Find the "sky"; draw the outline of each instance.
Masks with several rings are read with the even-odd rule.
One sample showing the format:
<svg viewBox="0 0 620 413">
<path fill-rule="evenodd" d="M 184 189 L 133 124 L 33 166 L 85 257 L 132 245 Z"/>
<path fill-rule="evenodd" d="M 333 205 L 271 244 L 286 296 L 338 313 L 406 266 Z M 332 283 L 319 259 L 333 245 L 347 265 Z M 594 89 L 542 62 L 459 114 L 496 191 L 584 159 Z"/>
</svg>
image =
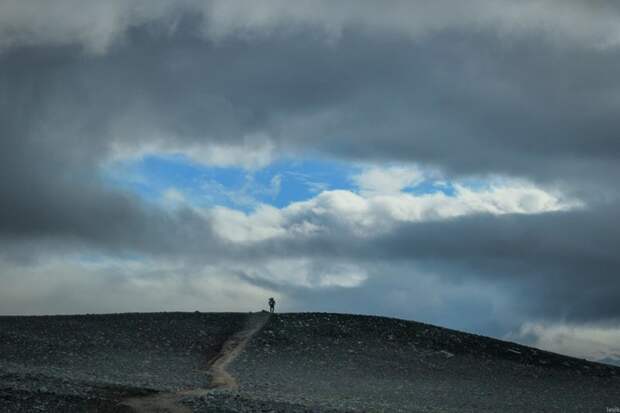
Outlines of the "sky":
<svg viewBox="0 0 620 413">
<path fill-rule="evenodd" d="M 583 358 L 620 363 L 620 189 L 620 77 L 620 6 L 615 1 L 527 0 L 416 1 L 160 0 L 84 1 L 2 0 L 0 12 L 0 314 L 51 314 L 141 311 L 255 311 L 265 307 L 268 296 L 276 297 L 278 311 L 321 311 L 372 314 L 411 319 L 528 344 Z"/>
</svg>

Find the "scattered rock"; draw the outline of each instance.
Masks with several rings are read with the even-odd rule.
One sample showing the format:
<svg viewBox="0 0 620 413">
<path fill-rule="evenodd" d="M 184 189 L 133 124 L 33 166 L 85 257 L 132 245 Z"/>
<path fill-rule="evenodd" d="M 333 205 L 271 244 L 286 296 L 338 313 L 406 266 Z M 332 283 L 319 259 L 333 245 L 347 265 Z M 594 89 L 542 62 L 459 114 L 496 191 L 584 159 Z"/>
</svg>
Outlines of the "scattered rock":
<svg viewBox="0 0 620 413">
<path fill-rule="evenodd" d="M 418 323 L 379 317 L 310 313 L 276 315 L 227 369 L 240 383 L 239 391 L 225 391 L 182 397 L 182 403 L 193 411 L 248 412 L 447 411 L 499 411 L 506 412 L 537 411 L 601 411 L 620 400 L 619 369 L 529 348 L 502 341 Z M 209 386 L 210 378 L 205 372 L 206 364 L 220 349 L 224 340 L 243 327 L 246 314 L 193 313 L 130 314 L 42 317 L 0 317 L 0 411 L 91 411 L 108 412 L 119 411 L 118 402 L 129 397 Z"/>
</svg>

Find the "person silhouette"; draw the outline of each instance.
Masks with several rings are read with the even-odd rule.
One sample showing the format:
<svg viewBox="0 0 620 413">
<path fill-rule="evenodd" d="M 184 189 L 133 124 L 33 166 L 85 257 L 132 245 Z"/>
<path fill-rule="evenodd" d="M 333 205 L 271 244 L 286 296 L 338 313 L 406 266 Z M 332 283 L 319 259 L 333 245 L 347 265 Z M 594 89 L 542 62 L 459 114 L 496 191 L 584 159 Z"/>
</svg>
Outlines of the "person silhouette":
<svg viewBox="0 0 620 413">
<path fill-rule="evenodd" d="M 275 299 L 272 297 L 270 297 L 268 301 L 270 312 L 270 313 L 274 313 L 275 305 Z"/>
</svg>

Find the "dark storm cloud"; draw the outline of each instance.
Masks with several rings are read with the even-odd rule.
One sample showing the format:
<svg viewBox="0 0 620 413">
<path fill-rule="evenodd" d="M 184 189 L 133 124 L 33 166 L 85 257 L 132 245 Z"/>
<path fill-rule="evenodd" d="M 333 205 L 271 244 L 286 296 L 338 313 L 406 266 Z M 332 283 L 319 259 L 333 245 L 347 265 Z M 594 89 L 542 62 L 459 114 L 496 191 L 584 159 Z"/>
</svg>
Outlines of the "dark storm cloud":
<svg viewBox="0 0 620 413">
<path fill-rule="evenodd" d="M 213 41 L 200 35 L 201 19 L 186 15 L 172 35 L 164 35 L 156 24 L 129 29 L 124 42 L 102 56 L 85 56 L 79 49 L 37 50 L 5 53 L 2 57 L 5 74 L 16 93 L 25 94 L 25 87 L 41 88 L 42 102 L 27 101 L 30 121 L 40 110 L 56 122 L 72 121 L 68 145 L 104 157 L 111 143 L 152 143 L 156 131 L 169 147 L 219 143 L 233 144 L 267 136 L 283 151 L 296 152 L 317 149 L 328 155 L 355 159 L 412 161 L 437 165 L 457 174 L 505 173 L 553 181 L 579 179 L 591 184 L 618 172 L 616 160 L 620 151 L 617 136 L 620 85 L 615 75 L 620 63 L 616 50 L 556 47 L 529 36 L 507 40 L 491 32 L 475 33 L 447 31 L 413 42 L 408 36 L 348 30 L 332 45 L 310 28 L 279 30 L 253 38 L 234 37 Z M 75 110 L 79 121 L 60 118 Z"/>
<path fill-rule="evenodd" d="M 69 32 L 57 32 L 50 45 L 34 35 L 24 42 L 14 38 L 0 56 L 0 194 L 0 236 L 6 244 L 42 239 L 74 242 L 117 253 L 126 251 L 193 259 L 202 264 L 229 258 L 248 261 L 288 255 L 375 263 L 392 261 L 427 266 L 453 280 L 464 277 L 508 284 L 529 303 L 520 310 L 525 314 L 586 320 L 619 318 L 617 298 L 620 289 L 615 272 L 619 265 L 614 249 L 620 239 L 616 203 L 619 162 L 620 56 L 616 46 L 594 47 L 587 42 L 551 42 L 538 31 L 506 37 L 493 28 L 444 23 L 419 38 L 403 30 L 376 30 L 363 24 L 345 24 L 336 39 L 329 38 L 312 22 L 279 24 L 262 31 L 212 37 L 204 35 L 218 20 L 191 7 L 189 12 L 174 11 L 172 20 L 161 7 L 153 18 L 140 17 L 124 29 L 122 38 L 85 51 Z M 402 225 L 390 234 L 363 240 L 350 232 L 333 232 L 326 237 L 262 243 L 254 248 L 227 244 L 212 235 L 209 220 L 188 209 L 165 211 L 105 185 L 99 170 L 117 149 L 156 145 L 177 149 L 240 144 L 255 139 L 268 139 L 280 154 L 315 152 L 323 156 L 355 160 L 419 162 L 440 167 L 449 174 L 508 174 L 555 185 L 584 199 L 586 209 L 529 216 L 479 216 L 439 222 Z"/>
<path fill-rule="evenodd" d="M 46 134 L 44 141 L 64 142 L 75 155 L 103 158 L 113 141 L 151 143 L 155 131 L 165 137 L 166 145 L 207 145 L 213 142 L 237 143 L 261 133 L 274 141 L 279 149 L 290 151 L 319 150 L 333 156 L 372 160 L 399 160 L 435 164 L 455 173 L 504 173 L 547 179 L 579 178 L 594 181 L 616 173 L 620 142 L 616 139 L 619 83 L 614 74 L 619 67 L 620 57 L 614 49 L 603 51 L 580 47 L 556 48 L 535 38 L 502 39 L 491 33 L 467 33 L 452 30 L 416 42 L 405 36 L 347 30 L 334 45 L 309 29 L 277 31 L 254 38 L 232 37 L 212 42 L 199 34 L 200 17 L 186 15 L 172 35 L 162 35 L 157 23 L 128 30 L 124 42 L 102 56 L 85 56 L 79 48 L 33 49 L 6 52 L 2 57 L 7 117 L 20 110 L 13 129 L 29 121 L 30 134 Z"/>
<path fill-rule="evenodd" d="M 83 87 L 90 82 L 97 83 L 96 79 L 90 79 L 86 72 L 77 73 L 72 69 L 82 58 L 73 48 L 62 48 L 52 51 L 36 48 L 27 48 L 2 55 L 0 73 L 0 135 L 2 139 L 0 162 L 2 205 L 0 212 L 0 238 L 20 241 L 58 237 L 77 244 L 87 242 L 110 250 L 163 253 L 187 248 L 193 250 L 197 236 L 207 246 L 210 241 L 208 222 L 188 210 L 169 213 L 144 205 L 137 197 L 106 186 L 100 175 L 99 167 L 109 150 L 109 129 L 110 119 L 121 115 L 123 108 L 109 87 Z"/>
<path fill-rule="evenodd" d="M 128 104 L 141 97 L 140 109 L 128 108 L 130 114 L 183 143 L 222 141 L 230 144 L 257 134 L 270 137 L 281 150 L 295 152 L 317 149 L 328 155 L 353 159 L 413 161 L 437 165 L 457 174 L 505 173 L 553 181 L 578 179 L 590 184 L 619 173 L 616 161 L 620 148 L 617 132 L 620 86 L 614 74 L 620 63 L 618 53 L 587 50 L 550 50 L 531 38 L 507 43 L 493 36 L 448 33 L 417 43 L 398 36 L 377 37 L 361 33 L 345 33 L 336 46 L 326 46 L 325 41 L 303 32 L 262 37 L 254 40 L 224 40 L 217 44 L 182 36 L 166 41 L 142 43 L 106 58 L 109 65 L 88 67 L 87 72 L 99 79 L 98 87 L 121 91 L 115 97 Z M 124 123 L 118 128 L 124 139 L 149 139 L 132 129 L 135 125 Z"/>
<path fill-rule="evenodd" d="M 299 258 L 313 256 L 319 262 L 331 262 L 345 259 L 371 269 L 375 263 L 387 263 L 396 268 L 403 286 L 412 274 L 428 272 L 438 274 L 447 284 L 469 282 L 498 287 L 510 292 L 513 310 L 535 317 L 579 321 L 620 320 L 620 307 L 617 298 L 620 287 L 618 272 L 620 260 L 615 247 L 620 244 L 620 215 L 618 205 L 614 204 L 582 210 L 526 215 L 517 214 L 496 216 L 486 214 L 461 217 L 442 221 L 401 224 L 398 228 L 383 235 L 360 239 L 342 228 L 337 227 L 321 236 L 263 243 L 253 257 L 280 255 Z M 376 277 L 368 291 L 386 291 L 394 287 L 394 277 L 386 269 L 376 272 Z"/>
<path fill-rule="evenodd" d="M 436 164 L 452 172 L 470 174 L 503 173 L 553 180 L 581 178 L 592 182 L 618 172 L 616 161 L 620 151 L 617 135 L 620 85 L 614 74 L 619 67 L 620 57 L 615 49 L 608 52 L 583 48 L 555 49 L 532 38 L 505 41 L 492 34 L 444 33 L 417 43 L 404 36 L 345 32 L 335 46 L 305 30 L 280 32 L 253 39 L 234 38 L 213 42 L 195 36 L 191 18 L 188 23 L 171 38 L 153 38 L 139 29 L 129 33 L 128 45 L 103 57 L 70 65 L 68 88 L 80 88 L 94 96 L 106 89 L 110 95 L 107 110 L 115 103 L 128 113 L 130 120 L 109 114 L 122 140 L 152 140 L 141 131 L 145 124 L 179 143 L 239 142 L 255 134 L 264 134 L 277 143 L 279 149 L 288 151 L 319 150 L 334 156 L 357 159 L 411 161 Z"/>
</svg>

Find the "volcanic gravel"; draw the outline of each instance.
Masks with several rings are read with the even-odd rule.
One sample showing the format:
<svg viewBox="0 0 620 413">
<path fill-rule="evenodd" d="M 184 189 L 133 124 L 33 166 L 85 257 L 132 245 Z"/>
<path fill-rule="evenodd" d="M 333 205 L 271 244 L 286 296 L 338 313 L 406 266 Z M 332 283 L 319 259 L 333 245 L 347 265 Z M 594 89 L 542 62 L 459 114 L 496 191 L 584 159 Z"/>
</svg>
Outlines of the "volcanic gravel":
<svg viewBox="0 0 620 413">
<path fill-rule="evenodd" d="M 127 397 L 162 391 L 172 391 L 186 388 L 209 387 L 209 377 L 205 372 L 208 360 L 218 353 L 223 342 L 243 325 L 246 315 L 238 313 L 144 313 L 129 314 L 25 317 L 0 317 L 0 411 L 110 411 L 118 401 Z"/>
<path fill-rule="evenodd" d="M 249 399 L 267 400 L 363 411 L 426 412 L 570 412 L 604 412 L 620 404 L 620 368 L 567 357 L 507 342 L 409 321 L 379 317 L 310 313 L 274 315 L 229 369 L 240 383 L 240 394 Z"/>
<path fill-rule="evenodd" d="M 620 405 L 620 368 L 567 357 L 511 343 L 414 322 L 378 317 L 315 313 L 299 314 L 276 314 L 250 339 L 245 348 L 227 368 L 239 384 L 239 389 L 215 389 L 179 397 L 178 402 L 193 412 L 367 412 L 605 412 Z M 209 360 L 222 355 L 227 340 L 248 327 L 248 321 L 256 318 L 240 313 L 152 313 L 142 314 L 25 317 L 0 317 L 0 412 L 132 412 L 119 402 L 132 398 L 174 393 L 180 390 L 210 388 Z"/>
</svg>

